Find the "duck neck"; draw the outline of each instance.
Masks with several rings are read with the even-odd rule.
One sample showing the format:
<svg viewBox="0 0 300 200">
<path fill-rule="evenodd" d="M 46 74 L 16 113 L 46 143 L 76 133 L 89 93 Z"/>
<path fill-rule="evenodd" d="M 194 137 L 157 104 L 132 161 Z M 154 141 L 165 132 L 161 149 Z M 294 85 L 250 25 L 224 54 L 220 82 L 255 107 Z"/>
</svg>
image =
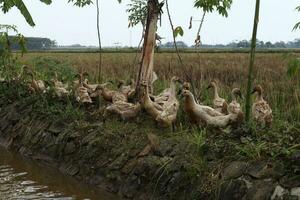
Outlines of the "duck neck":
<svg viewBox="0 0 300 200">
<path fill-rule="evenodd" d="M 214 94 L 214 98 L 216 98 L 214 99 L 219 98 L 218 90 L 217 85 L 213 84 Z"/>
<path fill-rule="evenodd" d="M 176 93 L 176 82 L 172 80 L 170 86 L 171 91 L 172 95 L 174 95 L 175 97 Z"/>
<path fill-rule="evenodd" d="M 236 102 L 237 100 L 237 96 L 233 91 L 231 95 L 232 97 L 232 102 Z"/>
<path fill-rule="evenodd" d="M 257 93 L 256 101 L 260 101 L 263 100 L 263 97 L 261 92 L 259 90 Z"/>
<path fill-rule="evenodd" d="M 192 94 L 190 95 L 185 98 L 185 102 L 183 103 L 185 103 L 185 107 L 187 108 L 191 108 L 195 106 L 196 104 L 194 96 Z"/>
</svg>

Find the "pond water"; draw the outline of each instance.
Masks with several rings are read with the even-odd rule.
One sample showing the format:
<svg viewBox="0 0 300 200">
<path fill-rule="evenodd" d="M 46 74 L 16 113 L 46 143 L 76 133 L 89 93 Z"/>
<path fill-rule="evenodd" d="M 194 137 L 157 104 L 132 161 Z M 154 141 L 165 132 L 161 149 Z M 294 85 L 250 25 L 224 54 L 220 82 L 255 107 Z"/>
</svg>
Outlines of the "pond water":
<svg viewBox="0 0 300 200">
<path fill-rule="evenodd" d="M 119 198 L 109 193 L 102 191 L 95 187 L 88 186 L 77 181 L 71 177 L 63 175 L 55 169 L 43 166 L 33 161 L 28 160 L 19 155 L 9 152 L 1 146 L 0 149 L 0 200 L 23 200 L 32 199 L 36 200 L 38 199 L 42 200 L 46 199 L 57 200 L 75 200 L 80 199 L 89 200 L 117 200 Z"/>
</svg>

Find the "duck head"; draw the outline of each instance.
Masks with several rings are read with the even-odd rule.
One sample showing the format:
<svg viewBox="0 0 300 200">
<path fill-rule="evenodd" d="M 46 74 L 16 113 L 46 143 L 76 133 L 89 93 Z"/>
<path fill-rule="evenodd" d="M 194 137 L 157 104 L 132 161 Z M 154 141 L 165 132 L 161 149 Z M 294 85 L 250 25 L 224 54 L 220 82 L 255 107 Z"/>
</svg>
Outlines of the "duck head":
<svg viewBox="0 0 300 200">
<path fill-rule="evenodd" d="M 178 95 L 181 95 L 184 89 L 185 90 L 190 90 L 191 86 L 189 82 L 185 82 L 183 83 L 182 84 L 182 85 L 178 92 Z"/>
<path fill-rule="evenodd" d="M 81 84 L 84 80 L 85 82 L 86 77 L 87 77 L 90 75 L 86 72 L 82 72 L 77 74 L 76 73 L 75 78 L 77 78 L 78 79 Z"/>
<path fill-rule="evenodd" d="M 262 95 L 263 90 L 261 86 L 262 85 L 256 85 L 253 90 L 252 93 L 253 94 L 257 93 L 258 95 Z"/>
<path fill-rule="evenodd" d="M 181 95 L 186 98 L 192 97 L 193 96 L 191 92 L 189 90 L 183 89 Z"/>
<path fill-rule="evenodd" d="M 173 76 L 171 79 L 172 82 L 177 82 L 182 83 L 182 80 L 177 76 Z"/>
<path fill-rule="evenodd" d="M 207 88 L 208 89 L 212 88 L 216 88 L 217 86 L 217 82 L 218 81 L 214 80 L 212 81 L 211 81 Z"/>
<path fill-rule="evenodd" d="M 244 98 L 242 94 L 240 89 L 238 88 L 234 88 L 232 91 L 232 95 L 235 97 L 240 97 L 243 101 Z"/>
<path fill-rule="evenodd" d="M 123 86 L 125 85 L 125 81 L 123 80 L 119 80 L 117 87 L 119 89 Z"/>
</svg>

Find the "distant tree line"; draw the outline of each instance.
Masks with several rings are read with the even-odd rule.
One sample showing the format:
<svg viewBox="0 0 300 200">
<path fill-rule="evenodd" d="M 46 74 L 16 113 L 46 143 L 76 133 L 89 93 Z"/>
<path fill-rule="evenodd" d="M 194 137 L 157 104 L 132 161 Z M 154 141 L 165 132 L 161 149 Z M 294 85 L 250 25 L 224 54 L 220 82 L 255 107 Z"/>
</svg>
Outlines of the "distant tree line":
<svg viewBox="0 0 300 200">
<path fill-rule="evenodd" d="M 284 42 L 282 41 L 273 43 L 269 41 L 265 42 L 263 41 L 257 40 L 257 48 L 265 49 L 268 48 L 300 48 L 300 39 L 295 39 L 294 41 Z M 217 44 L 213 45 L 209 44 L 202 44 L 201 47 L 204 48 L 250 48 L 251 46 L 251 41 L 249 40 L 243 40 L 239 41 L 235 41 L 231 42 L 228 44 Z M 164 44 L 160 45 L 161 48 L 174 48 L 174 43 L 172 42 L 167 42 Z M 188 48 L 189 46 L 187 44 L 182 41 L 178 41 L 176 45 L 180 48 Z M 189 47 L 194 47 L 194 45 L 193 45 Z"/>
<path fill-rule="evenodd" d="M 48 38 L 30 37 L 25 37 L 26 42 L 26 46 L 28 50 L 48 50 L 57 46 L 56 41 L 52 40 Z M 20 50 L 20 47 L 18 43 L 15 36 L 9 36 L 9 40 L 11 41 L 11 46 L 12 50 Z"/>
</svg>

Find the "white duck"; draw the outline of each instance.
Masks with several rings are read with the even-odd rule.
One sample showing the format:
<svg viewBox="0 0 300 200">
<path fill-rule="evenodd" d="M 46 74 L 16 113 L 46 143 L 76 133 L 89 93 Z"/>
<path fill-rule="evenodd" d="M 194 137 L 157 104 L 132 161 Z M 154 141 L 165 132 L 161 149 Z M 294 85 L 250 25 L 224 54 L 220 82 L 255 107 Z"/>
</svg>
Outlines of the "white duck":
<svg viewBox="0 0 300 200">
<path fill-rule="evenodd" d="M 143 107 L 150 116 L 158 122 L 161 126 L 166 127 L 172 126 L 176 120 L 177 114 L 179 107 L 179 103 L 176 97 L 172 97 L 166 102 L 165 102 L 163 106 L 158 104 L 157 102 L 154 102 L 150 99 L 148 86 L 146 82 L 144 82 L 140 85 L 143 87 L 143 92 L 142 105 Z"/>
<path fill-rule="evenodd" d="M 54 85 L 54 90 L 57 96 L 60 97 L 68 96 L 70 93 L 70 91 L 68 91 L 68 84 L 64 84 L 60 81 L 58 80 L 58 76 L 56 72 L 55 73 L 55 77 L 52 81 Z"/>
<path fill-rule="evenodd" d="M 242 100 L 243 98 L 243 97 L 240 89 L 238 88 L 234 88 L 231 93 L 232 99 L 232 100 L 228 106 L 228 113 L 232 113 L 239 114 L 237 113 L 242 112 L 241 106 L 239 102 L 237 100 L 239 96 Z"/>
<path fill-rule="evenodd" d="M 29 83 L 27 84 L 30 91 L 35 93 L 38 92 L 46 93 L 47 91 L 47 89 L 44 81 L 42 80 L 36 80 L 35 81 L 33 72 L 27 72 L 28 75 L 30 75 L 31 79 Z"/>
<path fill-rule="evenodd" d="M 254 120 L 257 124 L 262 125 L 270 126 L 273 120 L 272 110 L 269 105 L 264 99 L 262 95 L 263 91 L 262 87 L 260 85 L 256 85 L 258 86 L 255 86 L 253 92 L 251 93 L 257 93 L 257 96 L 255 101 L 252 107 L 252 115 L 254 119 Z"/>
<path fill-rule="evenodd" d="M 181 81 L 177 76 L 173 76 L 170 82 L 170 87 L 162 91 L 159 95 L 155 96 L 151 96 L 153 101 L 162 106 L 164 108 L 166 103 L 168 106 L 168 101 L 172 100 L 172 98 L 176 98 L 176 83 Z"/>
<path fill-rule="evenodd" d="M 199 124 L 203 122 L 207 125 L 210 126 L 220 128 L 225 128 L 231 124 L 231 123 L 236 122 L 240 119 L 240 114 L 235 114 L 231 113 L 227 115 L 222 115 L 224 114 L 220 113 L 217 115 L 211 115 L 213 114 L 206 111 L 211 110 L 206 108 L 209 106 L 203 106 L 196 103 L 193 94 L 188 90 L 183 90 L 183 93 L 182 93 L 185 98 L 184 103 L 184 109 L 190 119 L 192 123 Z"/>
<path fill-rule="evenodd" d="M 212 88 L 213 88 L 214 92 L 213 107 L 214 108 L 218 111 L 224 114 L 228 114 L 227 111 L 228 104 L 227 103 L 225 99 L 220 97 L 218 93 L 218 86 L 216 81 L 211 81 L 208 87 L 207 88 L 207 89 Z"/>
</svg>

